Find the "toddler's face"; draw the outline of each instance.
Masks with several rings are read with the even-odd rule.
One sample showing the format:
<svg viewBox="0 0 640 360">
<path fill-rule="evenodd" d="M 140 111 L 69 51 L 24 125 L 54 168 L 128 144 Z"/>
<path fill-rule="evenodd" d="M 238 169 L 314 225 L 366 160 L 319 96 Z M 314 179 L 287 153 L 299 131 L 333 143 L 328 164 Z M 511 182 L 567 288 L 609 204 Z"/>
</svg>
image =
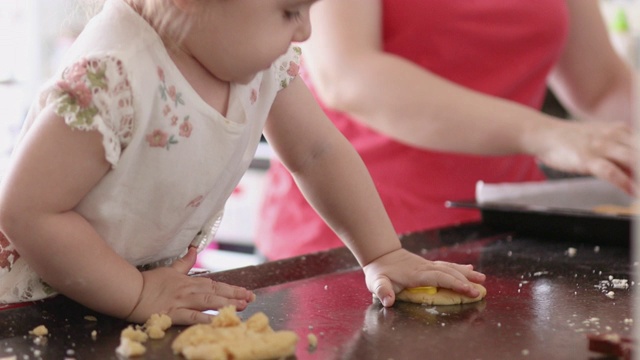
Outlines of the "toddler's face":
<svg viewBox="0 0 640 360">
<path fill-rule="evenodd" d="M 259 72 L 270 67 L 275 60 L 286 52 L 292 42 L 302 42 L 310 36 L 309 8 L 317 0 L 209 0 L 202 3 L 202 7 L 195 13 L 193 26 L 185 36 L 183 45 L 204 67 L 221 80 L 233 82 L 247 83 Z"/>
</svg>

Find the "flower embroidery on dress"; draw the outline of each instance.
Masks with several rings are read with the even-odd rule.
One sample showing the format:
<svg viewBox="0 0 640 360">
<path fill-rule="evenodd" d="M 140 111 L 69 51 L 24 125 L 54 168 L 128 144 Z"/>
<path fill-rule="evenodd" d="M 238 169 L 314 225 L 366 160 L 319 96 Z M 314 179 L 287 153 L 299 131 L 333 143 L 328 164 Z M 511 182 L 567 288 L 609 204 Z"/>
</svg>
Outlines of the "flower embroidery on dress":
<svg viewBox="0 0 640 360">
<path fill-rule="evenodd" d="M 298 75 L 299 71 L 299 65 L 293 61 L 290 61 L 289 63 L 289 67 L 287 70 L 287 74 L 292 77 L 294 77 Z"/>
<path fill-rule="evenodd" d="M 190 135 L 193 128 L 193 124 L 189 121 L 189 117 L 187 115 L 184 120 L 182 124 L 180 126 L 180 130 L 179 134 L 180 136 L 188 138 Z"/>
<path fill-rule="evenodd" d="M 302 52 L 300 47 L 296 46 L 292 47 L 293 54 L 282 59 L 278 69 L 281 75 L 280 76 L 280 88 L 282 89 L 286 88 L 293 79 L 298 75 L 299 71 L 299 66 L 301 54 Z"/>
<path fill-rule="evenodd" d="M 161 67 L 157 67 L 157 74 L 160 81 L 159 90 L 160 97 L 164 104 L 162 108 L 162 115 L 167 119 L 171 129 L 167 130 L 157 129 L 146 135 L 146 140 L 151 147 L 156 147 L 165 148 L 169 151 L 171 145 L 179 143 L 178 137 L 189 138 L 193 130 L 193 124 L 190 120 L 190 115 L 181 116 L 175 113 L 179 105 L 186 105 L 181 92 L 178 91 L 174 85 L 167 85 L 164 71 Z M 182 117 L 182 122 L 179 121 Z"/>
<path fill-rule="evenodd" d="M 0 234 L 0 269 L 7 269 L 10 271 L 13 264 L 20 258 L 20 254 L 14 249 L 12 245 L 6 237 L 1 231 Z"/>
<path fill-rule="evenodd" d="M 157 71 L 161 82 L 159 86 L 159 90 L 162 98 L 166 102 L 169 98 L 173 102 L 175 107 L 178 107 L 179 104 L 184 106 L 185 102 L 182 98 L 182 93 L 177 91 L 174 85 L 167 86 L 165 80 L 164 72 L 162 68 L 158 67 Z"/>
<path fill-rule="evenodd" d="M 93 122 L 95 115 L 99 113 L 98 109 L 92 102 L 94 92 L 107 90 L 105 75 L 105 70 L 106 64 L 95 61 L 90 62 L 85 58 L 65 70 L 61 79 L 56 84 L 63 94 L 60 99 L 57 109 L 57 114 L 74 113 L 76 117 L 68 124 L 73 127 L 85 127 L 90 126 Z"/>
<path fill-rule="evenodd" d="M 146 135 L 146 140 L 151 147 L 161 147 L 165 148 L 169 150 L 170 145 L 176 144 L 178 142 L 173 135 L 169 136 L 170 135 L 165 132 L 161 130 L 157 129 L 150 134 Z"/>
<path fill-rule="evenodd" d="M 115 166 L 122 151 L 130 142 L 134 131 L 134 111 L 132 91 L 122 61 L 113 56 L 98 56 L 78 60 L 67 67 L 62 73 L 52 93 L 56 114 L 64 118 L 67 125 L 73 128 L 86 131 L 97 130 L 103 135 L 103 143 L 106 159 Z"/>
</svg>

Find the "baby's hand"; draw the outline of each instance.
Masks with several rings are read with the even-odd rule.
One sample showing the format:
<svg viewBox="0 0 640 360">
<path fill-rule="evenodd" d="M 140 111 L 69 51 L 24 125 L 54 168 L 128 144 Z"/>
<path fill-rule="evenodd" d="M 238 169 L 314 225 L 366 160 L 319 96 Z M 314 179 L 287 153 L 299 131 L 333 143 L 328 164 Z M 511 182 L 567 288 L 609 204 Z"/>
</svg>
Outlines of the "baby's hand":
<svg viewBox="0 0 640 360">
<path fill-rule="evenodd" d="M 196 262 L 196 248 L 190 248 L 185 256 L 177 261 L 170 267 L 159 268 L 148 271 L 142 273 L 144 282 L 143 289 L 137 304 L 127 319 L 132 322 L 143 323 L 154 313 L 161 313 L 166 314 L 172 319 L 172 323 L 178 325 L 190 325 L 198 323 L 209 323 L 212 316 L 202 312 L 206 310 L 217 309 L 229 305 L 234 305 L 237 310 L 244 310 L 250 302 L 255 299 L 255 295 L 250 291 L 243 288 L 214 281 L 205 277 L 193 277 L 186 275 Z"/>
<path fill-rule="evenodd" d="M 378 297 L 385 307 L 394 305 L 396 293 L 408 287 L 431 286 L 447 288 L 470 297 L 475 297 L 479 296 L 478 290 L 473 287 L 470 282 L 480 283 L 485 280 L 485 274 L 474 271 L 472 265 L 463 265 L 439 261 L 430 261 L 403 249 L 399 249 L 385 255 L 364 266 L 366 281 L 369 290 Z"/>
</svg>

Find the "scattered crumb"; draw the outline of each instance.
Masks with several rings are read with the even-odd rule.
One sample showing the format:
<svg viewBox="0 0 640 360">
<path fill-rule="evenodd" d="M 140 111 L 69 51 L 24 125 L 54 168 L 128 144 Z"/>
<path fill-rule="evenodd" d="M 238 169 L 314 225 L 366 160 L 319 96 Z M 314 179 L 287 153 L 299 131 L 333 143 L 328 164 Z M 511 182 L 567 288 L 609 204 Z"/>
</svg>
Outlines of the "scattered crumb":
<svg viewBox="0 0 640 360">
<path fill-rule="evenodd" d="M 325 285 L 324 288 L 324 290 L 328 290 L 328 285 Z"/>
<path fill-rule="evenodd" d="M 172 323 L 171 319 L 168 315 L 164 314 L 153 314 L 146 322 L 144 326 L 145 331 L 151 339 L 162 339 L 165 335 L 165 331 L 171 327 Z"/>
<path fill-rule="evenodd" d="M 142 355 L 146 352 L 146 348 L 142 343 L 147 341 L 149 338 L 154 339 L 160 339 L 165 336 L 165 332 L 172 324 L 171 318 L 167 315 L 163 314 L 152 314 L 142 327 L 138 325 L 135 327 L 130 325 L 121 332 L 119 345 L 116 349 L 116 353 L 124 357 L 133 357 Z M 94 330 L 91 334 L 92 338 L 95 340 L 97 336 L 97 332 Z"/>
<path fill-rule="evenodd" d="M 566 254 L 570 257 L 574 257 L 576 255 L 577 251 L 577 249 L 572 247 L 569 247 L 566 252 Z"/>
<path fill-rule="evenodd" d="M 145 346 L 138 342 L 125 337 L 121 337 L 120 341 L 120 345 L 116 349 L 116 353 L 125 357 L 130 357 L 139 356 L 143 355 L 146 351 Z"/>
<path fill-rule="evenodd" d="M 238 359 L 261 359 L 282 358 L 294 355 L 298 336 L 292 331 L 274 331 L 269 325 L 269 318 L 263 313 L 259 312 L 254 314 L 244 322 L 238 317 L 233 305 L 220 309 L 219 314 L 208 324 L 199 324 L 193 325 L 184 330 L 173 340 L 171 347 L 175 355 L 181 355 L 186 359 L 223 359 L 227 358 Z"/>
<path fill-rule="evenodd" d="M 599 246 L 595 246 L 594 249 L 594 253 L 599 253 L 600 249 L 600 248 Z"/>
<path fill-rule="evenodd" d="M 131 324 L 128 327 L 121 331 L 121 339 L 125 338 L 140 343 L 145 342 L 148 340 L 148 336 L 145 332 L 138 328 L 134 328 Z"/>
<path fill-rule="evenodd" d="M 86 315 L 85 317 L 84 315 L 84 319 L 88 321 L 97 321 L 97 318 L 94 316 L 90 315 Z"/>
<path fill-rule="evenodd" d="M 610 279 L 614 289 L 626 289 L 629 287 L 628 280 L 626 279 Z"/>
<path fill-rule="evenodd" d="M 616 298 L 615 297 L 615 293 L 613 291 L 609 291 L 609 292 L 605 294 L 608 297 L 612 299 Z"/>
<path fill-rule="evenodd" d="M 633 323 L 633 319 L 629 318 L 625 318 L 623 322 L 625 323 L 623 324 L 629 325 Z"/>
<path fill-rule="evenodd" d="M 426 308 L 425 310 L 426 312 L 434 315 L 438 315 L 439 313 L 436 309 L 435 307 L 431 308 Z"/>
<path fill-rule="evenodd" d="M 11 355 L 13 356 L 9 356 L 0 358 L 0 360 L 17 360 L 17 356 L 15 355 Z"/>
<path fill-rule="evenodd" d="M 97 338 L 97 331 L 95 330 L 94 329 L 91 333 L 91 338 L 94 340 L 98 339 Z"/>
<path fill-rule="evenodd" d="M 316 335 L 312 333 L 310 333 L 307 335 L 307 339 L 309 344 L 309 349 L 311 350 L 317 348 L 317 346 L 318 340 Z"/>
<path fill-rule="evenodd" d="M 48 335 L 48 330 L 44 325 L 40 325 L 38 326 L 29 332 L 31 334 L 37 336 L 44 336 Z"/>
<path fill-rule="evenodd" d="M 524 356 L 528 356 L 529 354 L 529 350 L 527 349 L 523 349 L 522 351 L 522 355 Z"/>
<path fill-rule="evenodd" d="M 157 326 L 151 326 L 145 330 L 149 337 L 149 338 L 154 339 L 160 339 L 164 338 L 166 332 L 159 327 Z"/>
</svg>

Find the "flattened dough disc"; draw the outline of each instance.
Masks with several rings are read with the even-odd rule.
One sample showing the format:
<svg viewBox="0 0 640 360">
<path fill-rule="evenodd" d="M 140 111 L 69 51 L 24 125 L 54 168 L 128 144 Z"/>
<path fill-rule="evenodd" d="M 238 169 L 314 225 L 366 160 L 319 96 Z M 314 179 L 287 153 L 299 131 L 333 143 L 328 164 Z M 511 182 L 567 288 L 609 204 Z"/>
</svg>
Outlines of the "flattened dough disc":
<svg viewBox="0 0 640 360">
<path fill-rule="evenodd" d="M 471 303 L 479 301 L 485 297 L 487 292 L 485 287 L 479 284 L 473 283 L 473 284 L 480 293 L 479 297 L 473 298 L 458 293 L 448 289 L 438 288 L 435 292 L 432 287 L 405 289 L 396 295 L 397 300 L 429 305 L 450 305 Z"/>
</svg>

